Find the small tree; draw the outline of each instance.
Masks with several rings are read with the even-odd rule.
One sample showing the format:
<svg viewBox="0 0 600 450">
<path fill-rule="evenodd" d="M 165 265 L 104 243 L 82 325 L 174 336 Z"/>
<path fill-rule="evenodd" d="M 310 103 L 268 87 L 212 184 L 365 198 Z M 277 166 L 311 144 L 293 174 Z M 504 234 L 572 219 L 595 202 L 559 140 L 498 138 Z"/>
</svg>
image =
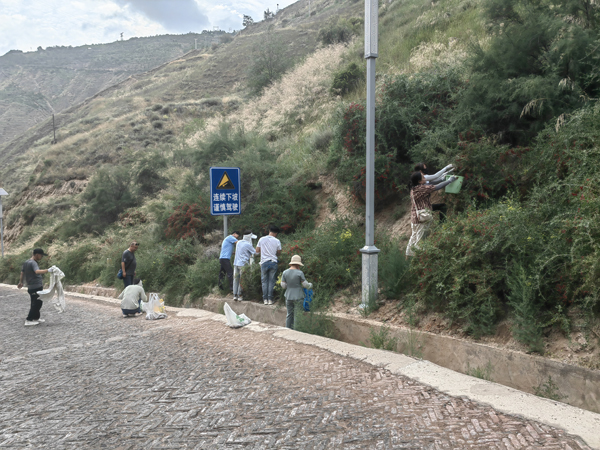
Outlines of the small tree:
<svg viewBox="0 0 600 450">
<path fill-rule="evenodd" d="M 253 24 L 254 22 L 251 16 L 247 15 L 243 15 L 243 26 L 246 27 Z"/>
<path fill-rule="evenodd" d="M 268 20 L 273 18 L 275 17 L 275 13 L 270 11 L 267 7 L 267 10 L 264 11 L 264 20 Z"/>
<path fill-rule="evenodd" d="M 271 26 L 264 35 L 262 41 L 255 46 L 252 52 L 251 58 L 252 58 L 249 70 L 248 82 L 249 86 L 255 93 L 259 93 L 264 88 L 268 86 L 281 77 L 290 65 L 290 61 L 285 54 L 285 47 L 284 43 L 277 39 L 273 32 L 273 27 Z"/>
</svg>

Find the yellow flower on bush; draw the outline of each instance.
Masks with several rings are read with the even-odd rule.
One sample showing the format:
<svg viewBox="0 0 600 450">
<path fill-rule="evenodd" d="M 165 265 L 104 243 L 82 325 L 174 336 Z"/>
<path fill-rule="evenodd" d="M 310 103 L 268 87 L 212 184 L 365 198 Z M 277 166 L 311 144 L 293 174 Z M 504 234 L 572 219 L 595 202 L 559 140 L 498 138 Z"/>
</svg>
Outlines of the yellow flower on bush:
<svg viewBox="0 0 600 450">
<path fill-rule="evenodd" d="M 282 277 L 282 273 L 281 273 L 278 278 L 276 282 L 277 285 L 280 286 L 281 286 Z"/>
<path fill-rule="evenodd" d="M 340 235 L 341 240 L 344 241 L 345 241 L 351 238 L 352 236 L 352 234 L 350 230 L 349 229 L 345 229 Z"/>
</svg>

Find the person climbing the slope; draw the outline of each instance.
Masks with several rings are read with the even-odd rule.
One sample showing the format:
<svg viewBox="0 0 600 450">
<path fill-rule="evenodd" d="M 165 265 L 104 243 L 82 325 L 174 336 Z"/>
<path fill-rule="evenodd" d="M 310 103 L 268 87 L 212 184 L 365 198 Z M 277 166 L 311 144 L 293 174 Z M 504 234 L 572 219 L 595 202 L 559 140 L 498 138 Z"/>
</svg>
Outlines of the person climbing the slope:
<svg viewBox="0 0 600 450">
<path fill-rule="evenodd" d="M 412 234 L 406 249 L 406 258 L 415 255 L 413 249 L 414 248 L 418 249 L 418 243 L 423 237 L 430 225 L 433 218 L 431 213 L 432 207 L 430 199 L 431 193 L 441 189 L 456 180 L 454 176 L 447 180 L 436 185 L 426 183 L 423 175 L 420 171 L 416 171 L 411 176 L 411 224 Z M 425 213 L 429 210 L 429 214 Z"/>
</svg>

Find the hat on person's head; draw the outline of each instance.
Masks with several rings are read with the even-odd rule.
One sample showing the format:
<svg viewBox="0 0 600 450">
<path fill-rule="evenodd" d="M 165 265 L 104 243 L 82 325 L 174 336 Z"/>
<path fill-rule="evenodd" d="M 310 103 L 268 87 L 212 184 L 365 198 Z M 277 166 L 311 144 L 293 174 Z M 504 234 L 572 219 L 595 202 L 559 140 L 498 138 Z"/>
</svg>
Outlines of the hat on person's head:
<svg viewBox="0 0 600 450">
<path fill-rule="evenodd" d="M 33 250 L 33 255 L 40 254 L 44 256 L 48 256 L 48 255 L 44 253 L 44 252 L 41 248 L 37 248 Z"/>
<path fill-rule="evenodd" d="M 303 266 L 301 259 L 302 258 L 298 255 L 293 255 L 289 264 L 290 265 L 296 265 Z"/>
</svg>

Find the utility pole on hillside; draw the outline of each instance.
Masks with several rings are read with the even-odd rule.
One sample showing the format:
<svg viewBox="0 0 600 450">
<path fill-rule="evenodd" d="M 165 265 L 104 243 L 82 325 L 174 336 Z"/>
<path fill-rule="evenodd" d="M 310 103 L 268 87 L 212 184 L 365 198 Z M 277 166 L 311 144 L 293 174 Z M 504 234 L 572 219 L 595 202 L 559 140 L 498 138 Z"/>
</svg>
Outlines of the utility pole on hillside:
<svg viewBox="0 0 600 450">
<path fill-rule="evenodd" d="M 4 258 L 4 251 L 3 230 L 3 220 L 2 201 L 2 197 L 8 195 L 8 194 L 4 189 L 0 188 L 0 242 L 2 258 Z"/>
<path fill-rule="evenodd" d="M 365 0 L 365 57 L 367 61 L 367 103 L 366 134 L 366 209 L 365 232 L 365 245 L 360 251 L 362 255 L 362 301 L 361 308 L 367 308 L 370 302 L 376 301 L 378 288 L 378 253 L 381 251 L 374 246 L 374 181 L 375 175 L 374 171 L 375 125 L 375 83 L 376 67 L 375 63 L 378 56 L 378 0 Z"/>
<path fill-rule="evenodd" d="M 52 114 L 53 130 L 53 139 L 52 144 L 56 144 L 57 143 L 56 139 L 55 126 L 55 118 L 54 114 Z"/>
</svg>

